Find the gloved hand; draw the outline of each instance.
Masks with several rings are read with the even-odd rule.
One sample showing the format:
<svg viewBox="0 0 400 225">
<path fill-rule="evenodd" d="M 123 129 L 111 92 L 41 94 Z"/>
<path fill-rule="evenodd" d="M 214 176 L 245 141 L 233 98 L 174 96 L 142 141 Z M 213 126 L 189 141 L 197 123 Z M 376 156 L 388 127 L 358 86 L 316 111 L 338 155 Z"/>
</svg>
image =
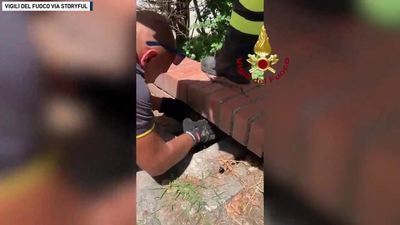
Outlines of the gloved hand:
<svg viewBox="0 0 400 225">
<path fill-rule="evenodd" d="M 215 139 L 215 134 L 208 123 L 208 121 L 204 119 L 197 121 L 192 121 L 191 119 L 187 118 L 183 120 L 183 131 L 188 134 L 192 136 L 193 139 L 196 144 L 200 143 L 204 143 Z"/>
<path fill-rule="evenodd" d="M 192 113 L 192 109 L 187 105 L 183 102 L 179 100 L 170 98 L 162 98 L 159 112 L 165 113 L 164 114 L 164 115 L 172 118 L 180 122 L 181 122 L 186 118 Z"/>
</svg>

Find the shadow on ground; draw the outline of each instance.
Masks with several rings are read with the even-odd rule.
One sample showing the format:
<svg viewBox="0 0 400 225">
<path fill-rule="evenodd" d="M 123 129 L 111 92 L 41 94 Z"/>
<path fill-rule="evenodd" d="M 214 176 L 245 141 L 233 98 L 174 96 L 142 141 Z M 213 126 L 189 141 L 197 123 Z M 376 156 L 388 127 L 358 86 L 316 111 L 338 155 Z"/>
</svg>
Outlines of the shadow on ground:
<svg viewBox="0 0 400 225">
<path fill-rule="evenodd" d="M 161 176 L 154 178 L 143 171 L 137 172 L 137 223 L 141 225 L 160 224 L 166 225 L 187 224 L 221 225 L 242 224 L 264 224 L 263 210 L 263 181 L 262 160 L 238 144 L 234 140 L 217 130 L 217 139 L 213 142 L 191 151 L 186 158 Z M 169 118 L 157 115 L 157 131 L 164 139 L 168 140 L 181 130 L 180 123 Z"/>
</svg>

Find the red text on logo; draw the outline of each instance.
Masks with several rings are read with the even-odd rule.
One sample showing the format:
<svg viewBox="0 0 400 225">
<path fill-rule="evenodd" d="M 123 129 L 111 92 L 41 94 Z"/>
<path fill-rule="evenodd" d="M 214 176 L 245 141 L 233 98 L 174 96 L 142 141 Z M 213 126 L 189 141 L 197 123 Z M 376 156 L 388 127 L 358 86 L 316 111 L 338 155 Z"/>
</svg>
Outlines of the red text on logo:
<svg viewBox="0 0 400 225">
<path fill-rule="evenodd" d="M 272 83 L 274 79 L 275 80 L 278 80 L 285 75 L 288 69 L 288 66 L 290 62 L 290 59 L 287 57 L 286 57 L 284 62 L 284 66 L 283 67 L 277 75 L 269 76 L 268 79 L 269 83 Z M 264 82 L 266 83 L 267 82 L 267 78 Z"/>
<path fill-rule="evenodd" d="M 246 71 L 243 66 L 242 60 L 243 58 L 241 57 L 237 59 L 236 62 L 237 68 L 237 72 L 247 79 L 248 80 L 250 80 L 251 76 L 251 74 Z"/>
</svg>

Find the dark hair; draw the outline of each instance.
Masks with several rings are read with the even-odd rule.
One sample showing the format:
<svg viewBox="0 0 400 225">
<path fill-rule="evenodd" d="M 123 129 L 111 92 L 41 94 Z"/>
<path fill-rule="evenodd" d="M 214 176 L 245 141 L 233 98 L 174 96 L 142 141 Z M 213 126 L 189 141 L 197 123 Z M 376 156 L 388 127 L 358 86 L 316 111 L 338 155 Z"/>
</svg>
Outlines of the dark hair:
<svg viewBox="0 0 400 225">
<path fill-rule="evenodd" d="M 142 10 L 137 12 L 137 22 L 150 29 L 154 31 L 155 33 L 153 37 L 154 39 L 155 40 L 159 42 L 175 48 L 176 44 L 172 29 L 171 28 L 171 24 L 169 20 L 164 16 L 155 12 L 147 10 Z M 151 41 L 153 40 L 148 40 Z"/>
</svg>

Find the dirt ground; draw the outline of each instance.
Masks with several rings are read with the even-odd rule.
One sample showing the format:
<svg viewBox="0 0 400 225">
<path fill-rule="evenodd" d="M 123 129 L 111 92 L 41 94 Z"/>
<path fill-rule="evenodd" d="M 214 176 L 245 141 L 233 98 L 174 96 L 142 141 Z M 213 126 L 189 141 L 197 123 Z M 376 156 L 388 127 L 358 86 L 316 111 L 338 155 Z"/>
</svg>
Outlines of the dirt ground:
<svg viewBox="0 0 400 225">
<path fill-rule="evenodd" d="M 142 225 L 225 225 L 258 225 L 264 224 L 264 183 L 262 165 L 262 160 L 236 143 L 229 136 L 223 136 L 215 143 L 192 152 L 181 162 L 161 177 L 154 178 L 143 171 L 137 172 L 137 224 Z M 174 121 L 164 117 L 158 117 L 158 132 L 166 139 L 172 138 L 174 133 L 179 133 L 180 125 Z"/>
</svg>

